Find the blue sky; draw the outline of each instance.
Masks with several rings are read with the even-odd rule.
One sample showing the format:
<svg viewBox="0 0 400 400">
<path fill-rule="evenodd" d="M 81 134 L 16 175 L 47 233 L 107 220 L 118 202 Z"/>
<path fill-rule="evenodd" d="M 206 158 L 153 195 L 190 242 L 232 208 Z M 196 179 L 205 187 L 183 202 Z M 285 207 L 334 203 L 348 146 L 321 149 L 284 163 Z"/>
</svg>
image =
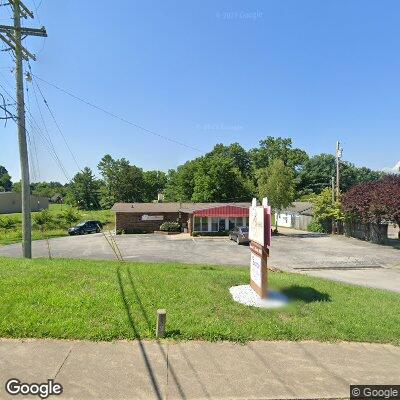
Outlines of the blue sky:
<svg viewBox="0 0 400 400">
<path fill-rule="evenodd" d="M 312 154 L 334 151 L 336 139 L 342 140 L 345 160 L 376 169 L 393 166 L 400 158 L 400 25 L 398 19 L 400 5 L 399 1 L 313 0 L 239 1 L 134 1 L 122 0 L 116 3 L 100 0 L 95 2 L 72 0 L 66 2 L 43 0 L 33 25 L 45 25 L 49 35 L 48 39 L 34 38 L 26 39 L 26 45 L 38 55 L 38 61 L 30 63 L 35 74 L 146 128 L 207 152 L 217 143 L 239 142 L 246 148 L 255 147 L 266 135 L 292 137 L 295 145 Z M 167 170 L 202 153 L 169 142 L 125 124 L 68 97 L 46 84 L 39 83 L 80 165 L 95 168 L 102 155 L 109 153 L 115 157 L 124 157 L 142 168 Z M 0 164 L 6 165 L 15 180 L 19 178 L 18 152 L 15 126 L 10 121 L 6 128 L 0 127 L 1 137 Z M 34 164 L 36 180 L 67 180 L 38 136 L 32 132 L 38 154 L 39 168 Z M 70 177 L 78 169 L 44 106 L 42 110 L 56 150 Z M 13 86 L 13 75 L 6 69 L 12 65 L 10 56 L 0 52 L 0 83 Z M 40 125 L 40 116 L 34 101 L 32 85 L 29 86 L 32 113 Z M 0 9 L 0 23 L 9 23 L 6 7 Z M 24 0 L 34 10 L 34 0 Z"/>
</svg>

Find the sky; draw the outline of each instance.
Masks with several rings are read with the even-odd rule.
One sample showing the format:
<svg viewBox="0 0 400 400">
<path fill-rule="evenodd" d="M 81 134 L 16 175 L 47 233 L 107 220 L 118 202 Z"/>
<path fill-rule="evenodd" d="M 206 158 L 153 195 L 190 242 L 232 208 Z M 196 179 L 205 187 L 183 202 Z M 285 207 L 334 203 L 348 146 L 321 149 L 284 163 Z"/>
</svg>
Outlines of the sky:
<svg viewBox="0 0 400 400">
<path fill-rule="evenodd" d="M 71 154 L 36 88 L 40 111 L 35 101 L 34 83 L 26 82 L 28 90 L 27 106 L 37 127 L 30 127 L 31 178 L 35 181 L 54 180 L 65 182 L 84 166 L 89 166 L 97 173 L 97 163 L 107 153 L 116 158 L 124 157 L 145 170 L 156 169 L 167 170 L 211 150 L 215 144 L 238 142 L 247 149 L 257 146 L 259 141 L 268 136 L 292 137 L 294 146 L 306 150 L 309 154 L 334 153 L 337 139 L 342 142 L 344 159 L 357 165 L 378 169 L 393 167 L 400 159 L 400 2 L 387 0 L 377 1 L 351 0 L 175 1 L 87 1 L 25 0 L 25 4 L 35 12 L 36 20 L 23 22 L 27 26 L 46 27 L 49 38 L 30 37 L 23 42 L 38 58 L 30 63 L 33 74 L 147 130 L 140 129 L 93 108 L 36 79 L 71 150 Z M 0 125 L 0 165 L 6 166 L 15 181 L 20 178 L 16 127 L 10 120 L 6 126 Z M 0 52 L 0 82 L 14 95 L 14 76 L 10 69 L 13 65 L 10 53 Z M 51 157 L 44 124 L 64 169 Z M 0 7 L 0 24 L 11 24 L 8 7 Z M 186 146 L 165 139 L 157 135 L 165 136 Z"/>
</svg>

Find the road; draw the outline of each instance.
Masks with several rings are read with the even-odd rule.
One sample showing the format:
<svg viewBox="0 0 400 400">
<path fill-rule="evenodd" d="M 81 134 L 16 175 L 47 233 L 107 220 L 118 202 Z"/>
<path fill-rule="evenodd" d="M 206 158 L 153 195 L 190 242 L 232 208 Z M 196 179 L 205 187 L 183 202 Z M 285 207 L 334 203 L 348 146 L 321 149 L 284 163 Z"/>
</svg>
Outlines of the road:
<svg viewBox="0 0 400 400">
<path fill-rule="evenodd" d="M 296 272 L 356 284 L 396 291 L 400 292 L 400 250 L 394 247 L 377 245 L 341 236 L 332 236 L 292 230 L 282 228 L 280 235 L 273 237 L 270 252 L 269 265 L 285 271 Z M 243 266 L 249 265 L 249 246 L 239 246 L 225 238 L 192 238 L 186 235 L 163 236 L 148 234 L 146 235 L 124 235 L 115 237 L 125 260 L 130 261 L 161 262 L 175 262 Z M 96 259 L 114 259 L 115 255 L 103 234 L 57 238 L 49 240 L 52 257 Z M 21 244 L 0 247 L 0 255 L 15 257 L 21 257 Z M 48 257 L 46 241 L 34 241 L 33 246 L 33 257 Z"/>
</svg>

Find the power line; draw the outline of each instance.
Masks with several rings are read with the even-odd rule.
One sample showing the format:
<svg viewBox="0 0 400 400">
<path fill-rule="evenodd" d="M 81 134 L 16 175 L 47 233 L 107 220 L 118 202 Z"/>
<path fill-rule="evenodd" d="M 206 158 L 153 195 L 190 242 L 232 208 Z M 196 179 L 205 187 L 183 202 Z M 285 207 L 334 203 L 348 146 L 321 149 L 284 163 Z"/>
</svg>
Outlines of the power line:
<svg viewBox="0 0 400 400">
<path fill-rule="evenodd" d="M 203 153 L 204 151 L 200 149 L 171 138 L 160 134 L 130 121 L 109 111 L 86 100 L 74 94 L 67 90 L 60 87 L 55 84 L 51 83 L 44 79 L 36 75 L 33 75 L 34 77 L 47 84 L 75 99 L 91 107 L 125 123 L 130 125 L 143 131 L 149 134 L 156 136 L 165 140 L 179 145 L 198 152 Z"/>
<path fill-rule="evenodd" d="M 34 180 L 37 181 L 40 174 L 39 173 L 39 168 L 38 159 L 36 151 L 36 147 L 33 147 L 33 135 L 31 139 L 31 135 L 27 132 L 28 141 L 29 147 L 29 153 L 32 157 L 29 157 L 30 167 L 32 171 Z M 26 86 L 27 104 L 27 109 L 30 110 L 30 98 L 28 86 Z"/>
<path fill-rule="evenodd" d="M 36 86 L 54 122 L 59 132 L 63 139 L 65 144 L 75 163 L 78 168 L 78 171 L 81 171 L 81 168 L 78 162 L 67 141 L 65 136 L 62 131 L 60 126 L 56 119 L 54 114 L 49 105 L 48 102 L 44 96 L 42 91 L 35 78 L 34 76 L 34 86 L 36 83 Z M 31 68 L 29 64 L 28 65 L 32 75 L 33 76 Z"/>
<path fill-rule="evenodd" d="M 36 121 L 34 117 L 28 109 L 27 120 L 34 134 L 36 130 L 36 132 L 49 152 L 51 156 L 60 169 L 61 171 L 69 182 L 70 178 L 62 162 L 59 157 L 52 141 L 48 130 L 43 117 L 34 87 L 33 86 L 35 98 L 39 111 L 40 115 L 46 131 L 47 137 L 42 133 L 39 125 Z M 0 86 L 6 93 L 15 103 L 16 100 L 0 82 Z M 15 104 L 13 108 L 16 108 Z"/>
</svg>

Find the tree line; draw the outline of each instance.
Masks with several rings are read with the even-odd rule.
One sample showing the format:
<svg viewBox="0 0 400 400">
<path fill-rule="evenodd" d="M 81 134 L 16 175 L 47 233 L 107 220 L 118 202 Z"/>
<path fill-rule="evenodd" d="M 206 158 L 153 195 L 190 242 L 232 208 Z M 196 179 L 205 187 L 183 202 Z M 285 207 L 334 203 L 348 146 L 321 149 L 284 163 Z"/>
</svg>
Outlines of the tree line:
<svg viewBox="0 0 400 400">
<path fill-rule="evenodd" d="M 166 173 L 158 170 L 145 171 L 124 158 L 116 159 L 106 154 L 98 164 L 99 179 L 88 166 L 76 174 L 70 182 L 64 185 L 58 182 L 41 182 L 32 184 L 32 194 L 50 197 L 60 193 L 68 203 L 83 209 L 110 208 L 115 202 L 150 202 L 156 200 L 158 193 L 163 192 L 166 201 L 197 202 L 218 202 L 249 201 L 254 197 L 262 198 L 266 195 L 275 198 L 273 203 L 282 205 L 295 200 L 306 199 L 309 195 L 318 194 L 331 185 L 331 177 L 335 175 L 335 156 L 330 154 L 322 154 L 310 156 L 303 149 L 293 147 L 291 138 L 269 137 L 259 142 L 259 146 L 249 150 L 244 149 L 238 142 L 229 145 L 217 144 L 209 153 L 191 160 Z M 341 191 L 345 192 L 357 184 L 379 180 L 383 174 L 365 167 L 360 168 L 346 161 L 341 161 Z M 11 183 L 11 178 L 5 168 L 0 166 L 0 191 L 20 190 L 20 183 Z"/>
</svg>

